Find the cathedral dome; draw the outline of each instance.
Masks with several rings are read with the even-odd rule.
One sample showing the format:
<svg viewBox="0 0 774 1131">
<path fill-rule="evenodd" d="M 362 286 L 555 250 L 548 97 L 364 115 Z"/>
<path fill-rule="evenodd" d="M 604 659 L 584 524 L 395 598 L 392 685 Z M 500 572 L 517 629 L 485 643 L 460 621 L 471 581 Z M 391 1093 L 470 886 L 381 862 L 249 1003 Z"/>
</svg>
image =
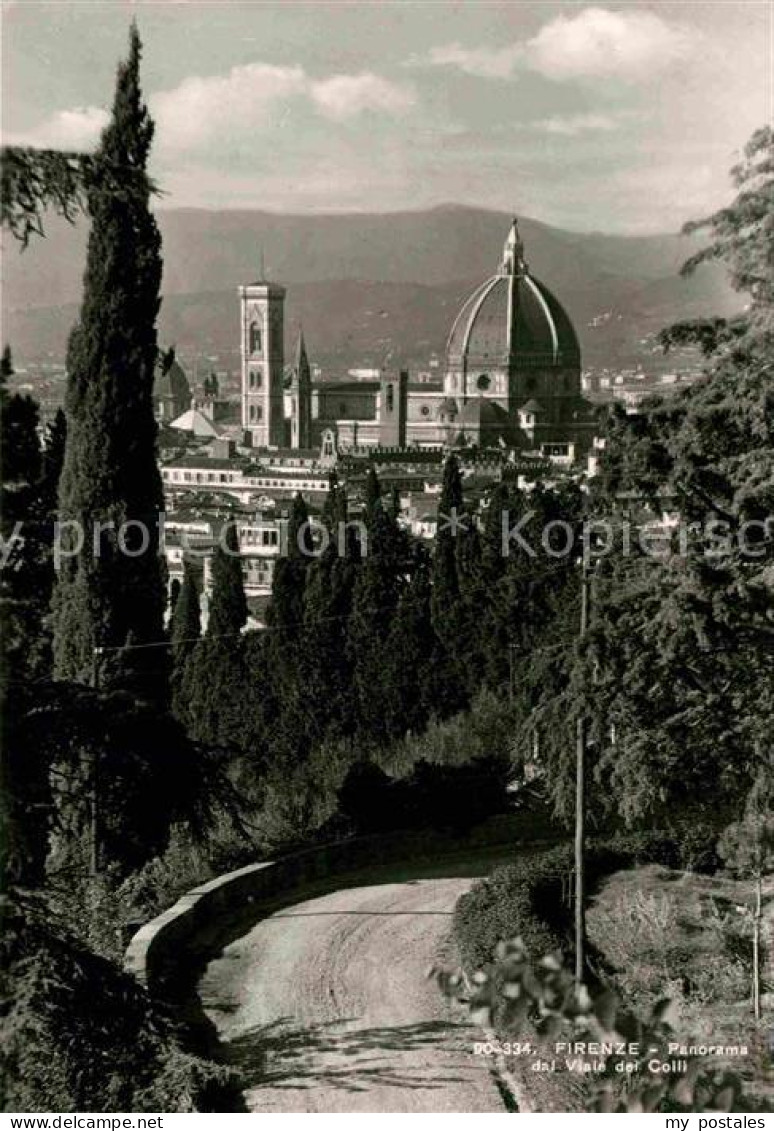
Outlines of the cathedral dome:
<svg viewBox="0 0 774 1131">
<path fill-rule="evenodd" d="M 188 381 L 182 368 L 174 357 L 165 368 L 165 362 L 160 358 L 157 362 L 154 378 L 154 395 L 157 399 L 163 397 L 171 398 L 176 401 L 180 400 L 186 406 L 190 400 L 191 392 Z"/>
<path fill-rule="evenodd" d="M 580 347 L 572 323 L 561 305 L 548 288 L 530 274 L 523 257 L 523 247 L 515 220 L 505 245 L 503 260 L 498 273 L 481 284 L 465 302 L 454 323 L 447 344 L 447 357 L 450 365 L 458 366 L 470 361 L 477 367 L 508 364 L 518 367 L 580 367 Z M 481 383 L 479 391 L 486 392 L 486 386 Z M 478 382 L 487 380 L 485 373 Z"/>
</svg>

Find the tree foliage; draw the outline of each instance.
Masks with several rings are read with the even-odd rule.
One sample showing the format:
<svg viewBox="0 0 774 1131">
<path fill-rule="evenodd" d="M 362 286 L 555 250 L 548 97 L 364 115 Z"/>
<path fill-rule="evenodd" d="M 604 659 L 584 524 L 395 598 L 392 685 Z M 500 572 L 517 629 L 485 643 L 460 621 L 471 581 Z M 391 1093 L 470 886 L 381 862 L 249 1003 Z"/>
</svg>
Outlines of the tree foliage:
<svg viewBox="0 0 774 1131">
<path fill-rule="evenodd" d="M 56 673 L 61 678 L 88 679 L 94 647 L 123 647 L 131 635 L 134 645 L 161 641 L 165 596 L 159 551 L 158 515 L 163 506 L 160 475 L 156 460 L 156 429 L 152 403 L 161 266 L 159 230 L 149 208 L 150 189 L 146 169 L 154 128 L 141 94 L 139 82 L 140 40 L 133 26 L 128 58 L 119 68 L 111 121 L 104 131 L 94 162 L 101 168 L 129 167 L 144 190 L 110 191 L 98 177 L 87 193 L 92 218 L 81 312 L 68 346 L 67 439 L 60 489 L 61 517 L 84 534 L 82 551 L 67 558 L 59 575 L 54 610 L 54 646 Z M 134 653 L 134 665 L 147 669 L 150 692 L 159 687 L 158 649 Z"/>
<path fill-rule="evenodd" d="M 752 317 L 762 316 L 771 327 L 771 312 L 774 307 L 774 129 L 768 125 L 755 131 L 745 147 L 742 161 L 730 171 L 737 195 L 732 203 L 705 218 L 687 223 L 684 228 L 685 234 L 709 230 L 710 243 L 687 260 L 681 269 L 684 275 L 693 273 L 700 264 L 712 260 L 721 260 L 729 271 L 731 281 L 736 289 L 749 295 L 752 300 Z"/>
<path fill-rule="evenodd" d="M 237 638 L 246 623 L 248 612 L 245 594 L 238 536 L 236 525 L 233 521 L 227 523 L 222 530 L 212 560 L 212 587 L 207 628 L 207 637 Z"/>
<path fill-rule="evenodd" d="M 546 694 L 538 708 L 552 729 L 583 711 L 594 725 L 593 763 L 599 787 L 591 796 L 634 822 L 683 804 L 711 784 L 729 806 L 740 803 L 753 779 L 760 749 L 769 742 L 774 720 L 774 601 L 771 584 L 774 541 L 774 396 L 772 392 L 770 352 L 774 304 L 771 263 L 774 216 L 770 130 L 755 134 L 735 178 L 739 193 L 729 206 L 695 227 L 710 227 L 711 244 L 686 264 L 688 272 L 710 257 L 722 261 L 751 304 L 747 318 L 730 326 L 706 319 L 708 366 L 703 380 L 671 398 L 654 398 L 636 414 L 611 413 L 602 465 L 592 496 L 593 514 L 606 520 L 616 534 L 592 581 L 592 620 L 585 646 L 561 658 L 564 674 L 558 698 Z M 572 761 L 558 750 L 548 773 L 556 801 L 571 803 Z M 667 332 L 675 341 L 686 340 L 687 328 L 681 325 Z M 678 516 L 678 529 L 664 523 L 664 516 Z"/>
</svg>

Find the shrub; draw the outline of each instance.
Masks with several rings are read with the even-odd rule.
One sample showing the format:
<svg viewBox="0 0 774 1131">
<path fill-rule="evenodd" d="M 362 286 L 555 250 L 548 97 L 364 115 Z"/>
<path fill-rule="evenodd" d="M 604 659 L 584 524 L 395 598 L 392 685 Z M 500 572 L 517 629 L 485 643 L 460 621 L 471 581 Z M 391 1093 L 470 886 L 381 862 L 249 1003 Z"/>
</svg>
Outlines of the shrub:
<svg viewBox="0 0 774 1131">
<path fill-rule="evenodd" d="M 535 962 L 520 938 L 500 941 L 487 969 L 474 973 L 472 997 L 459 973 L 435 968 L 432 972 L 447 997 L 468 1003 L 472 1021 L 505 1037 L 522 1039 L 527 1032 L 537 1037 L 538 1053 L 551 1058 L 558 1036 L 570 1038 L 587 1047 L 592 1042 L 598 1047 L 594 1058 L 601 1061 L 601 1069 L 584 1077 L 584 1107 L 587 1111 L 640 1113 L 662 1111 L 746 1111 L 769 1110 L 743 1094 L 740 1076 L 689 1056 L 685 1073 L 667 1073 L 652 1065 L 650 1048 L 665 1049 L 675 1038 L 675 1008 L 669 998 L 662 998 L 640 1017 L 624 1009 L 618 995 L 606 988 L 591 988 L 576 982 L 573 972 L 565 966 L 560 955 L 548 954 Z M 639 1051 L 621 1057 L 619 1047 L 636 1041 Z M 532 1076 L 517 1056 L 515 1061 L 519 1075 Z M 620 1072 L 621 1067 L 631 1062 L 637 1064 L 635 1072 Z"/>
<path fill-rule="evenodd" d="M 421 760 L 415 764 L 411 776 L 400 784 L 401 815 L 403 824 L 409 827 L 428 827 L 462 833 L 490 816 L 507 811 L 509 804 L 507 786 L 510 767 L 508 762 L 496 757 L 478 757 L 464 765 L 442 766 Z"/>
<path fill-rule="evenodd" d="M 455 909 L 454 930 L 465 969 L 477 969 L 489 962 L 499 941 L 518 936 L 532 954 L 569 948 L 571 941 L 574 859 L 571 847 L 561 846 L 540 854 L 523 856 L 513 864 L 497 869 L 460 898 Z M 658 863 L 673 869 L 682 865 L 680 845 L 671 838 L 653 833 L 614 837 L 602 842 L 590 842 L 586 855 L 586 878 L 589 888 L 612 872 L 646 863 Z"/>
<path fill-rule="evenodd" d="M 349 821 L 358 835 L 384 831 L 394 826 L 396 818 L 394 800 L 397 785 L 385 772 L 372 762 L 361 761 L 354 764 L 348 772 L 339 792 L 338 801 L 340 813 Z"/>
<path fill-rule="evenodd" d="M 516 863 L 499 868 L 461 897 L 455 908 L 453 927 L 464 967 L 469 970 L 477 969 L 489 963 L 499 941 L 519 935 L 532 953 L 543 953 L 562 948 L 565 943 L 564 923 L 569 910 L 570 885 L 572 878 L 572 853 L 567 847 L 560 847 L 539 855 L 522 857 Z"/>
</svg>

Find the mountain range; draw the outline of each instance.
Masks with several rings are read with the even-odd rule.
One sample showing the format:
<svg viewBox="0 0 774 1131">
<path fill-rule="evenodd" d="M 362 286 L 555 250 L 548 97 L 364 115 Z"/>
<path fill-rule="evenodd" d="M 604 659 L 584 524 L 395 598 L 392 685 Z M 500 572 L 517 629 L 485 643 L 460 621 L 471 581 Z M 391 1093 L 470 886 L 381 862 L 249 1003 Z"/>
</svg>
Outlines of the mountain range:
<svg viewBox="0 0 774 1131">
<path fill-rule="evenodd" d="M 264 273 L 287 287 L 288 350 L 297 325 L 303 324 L 311 359 L 333 368 L 380 363 L 388 359 L 421 366 L 432 352 L 441 353 L 456 310 L 473 287 L 496 270 L 512 217 L 502 213 L 450 205 L 422 211 L 387 214 L 283 215 L 259 211 L 158 210 L 164 253 L 163 303 L 159 321 L 160 342 L 176 344 L 182 357 L 199 354 L 218 358 L 219 366 L 235 366 L 238 343 L 237 287 Z M 596 365 L 628 365 L 643 353 L 642 339 L 671 321 L 700 314 L 729 314 L 741 306 L 719 266 L 704 267 L 690 280 L 679 279 L 679 266 L 697 246 L 691 240 L 670 234 L 636 237 L 566 231 L 525 217 L 519 220 L 529 267 L 561 299 L 577 326 L 586 362 Z M 11 342 L 17 360 L 63 359 L 68 333 L 77 316 L 88 226 L 50 218 L 44 239 L 35 238 L 23 253 L 6 234 L 2 296 L 4 340 Z"/>
</svg>

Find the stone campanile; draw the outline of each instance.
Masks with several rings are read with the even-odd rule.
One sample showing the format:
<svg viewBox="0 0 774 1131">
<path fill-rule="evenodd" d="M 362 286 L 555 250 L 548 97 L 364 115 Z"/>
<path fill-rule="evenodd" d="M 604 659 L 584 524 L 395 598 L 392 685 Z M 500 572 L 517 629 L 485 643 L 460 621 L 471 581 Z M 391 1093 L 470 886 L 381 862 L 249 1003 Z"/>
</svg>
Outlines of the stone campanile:
<svg viewBox="0 0 774 1131">
<path fill-rule="evenodd" d="M 240 287 L 242 383 L 242 426 L 252 437 L 253 447 L 282 447 L 284 440 L 283 395 L 284 343 L 284 310 L 285 288 L 267 281 L 260 281 Z"/>
</svg>

